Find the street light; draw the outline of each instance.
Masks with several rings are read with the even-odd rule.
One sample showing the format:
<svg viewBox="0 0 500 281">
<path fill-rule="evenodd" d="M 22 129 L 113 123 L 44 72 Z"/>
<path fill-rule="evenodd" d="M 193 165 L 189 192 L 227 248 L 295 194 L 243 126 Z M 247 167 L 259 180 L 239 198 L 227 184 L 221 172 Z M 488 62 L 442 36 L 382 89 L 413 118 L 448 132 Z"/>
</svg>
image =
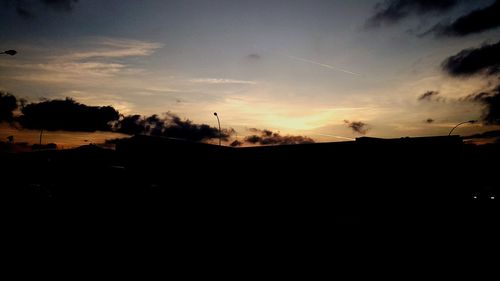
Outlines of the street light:
<svg viewBox="0 0 500 281">
<path fill-rule="evenodd" d="M 1 54 L 5 54 L 13 56 L 17 54 L 17 51 L 15 50 L 8 50 L 0 53 Z"/>
<path fill-rule="evenodd" d="M 468 121 L 462 122 L 458 124 L 453 128 L 450 130 L 452 131 L 450 131 L 448 136 L 451 136 L 451 133 L 459 126 L 463 124 L 464 124 L 468 123 L 473 124 L 477 122 L 477 120 L 470 120 Z"/>
<path fill-rule="evenodd" d="M 214 112 L 214 115 L 217 117 L 219 129 L 219 146 L 221 146 L 221 136 L 222 138 L 221 131 L 220 122 L 217 112 Z"/>
</svg>

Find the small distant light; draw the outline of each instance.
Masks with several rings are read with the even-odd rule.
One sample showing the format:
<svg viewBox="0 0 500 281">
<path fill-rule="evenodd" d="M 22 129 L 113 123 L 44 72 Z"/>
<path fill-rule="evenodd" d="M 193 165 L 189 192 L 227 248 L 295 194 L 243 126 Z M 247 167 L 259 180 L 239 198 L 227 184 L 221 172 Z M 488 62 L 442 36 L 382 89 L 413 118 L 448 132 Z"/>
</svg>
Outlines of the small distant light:
<svg viewBox="0 0 500 281">
<path fill-rule="evenodd" d="M 478 197 L 479 196 L 475 195 L 474 194 L 473 199 L 478 199 Z"/>
<path fill-rule="evenodd" d="M 495 199 L 495 196 L 491 196 L 490 199 L 493 200 Z"/>
</svg>

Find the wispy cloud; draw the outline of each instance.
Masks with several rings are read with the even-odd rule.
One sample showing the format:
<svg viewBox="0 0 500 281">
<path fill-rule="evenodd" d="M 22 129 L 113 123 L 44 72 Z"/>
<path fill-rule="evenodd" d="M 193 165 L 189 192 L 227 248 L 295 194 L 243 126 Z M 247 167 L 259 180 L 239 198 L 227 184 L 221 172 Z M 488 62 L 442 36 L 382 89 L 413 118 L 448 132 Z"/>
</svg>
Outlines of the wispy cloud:
<svg viewBox="0 0 500 281">
<path fill-rule="evenodd" d="M 253 53 L 246 56 L 246 57 L 250 59 L 257 60 L 261 59 L 261 55 L 257 54 L 258 53 Z"/>
<path fill-rule="evenodd" d="M 53 41 L 41 40 L 29 45 L 23 45 L 23 55 L 14 60 L 0 59 L 0 79 L 3 83 L 2 87 L 23 97 L 36 98 L 40 97 L 51 98 L 63 98 L 69 96 L 91 105 L 111 105 L 116 108 L 122 113 L 137 112 L 137 108 L 150 101 L 150 97 L 137 99 L 143 92 L 151 93 L 155 96 L 165 92 L 175 92 L 175 85 L 171 85 L 170 80 L 165 81 L 165 77 L 155 80 L 153 75 L 144 68 L 147 63 L 148 56 L 152 55 L 164 45 L 159 43 L 127 39 L 120 39 L 104 37 L 80 37 L 57 44 Z M 172 102 L 173 96 L 164 103 Z"/>
<path fill-rule="evenodd" d="M 34 67 L 44 71 L 55 72 L 59 72 L 81 74 L 93 75 L 102 76 L 111 76 L 120 72 L 126 68 L 125 64 L 113 63 L 91 62 L 69 62 L 65 63 L 55 63 L 39 64 Z"/>
<path fill-rule="evenodd" d="M 441 100 L 440 97 L 436 97 L 440 94 L 439 93 L 438 91 L 426 91 L 426 92 L 419 96 L 418 99 L 420 101 L 428 101 Z"/>
<path fill-rule="evenodd" d="M 126 39 L 121 39 L 102 37 L 97 37 L 95 38 L 91 38 L 85 39 L 83 43 L 88 46 L 86 50 L 80 50 L 74 51 L 68 54 L 59 55 L 54 59 L 65 60 L 78 60 L 106 58 L 114 58 L 133 57 L 148 56 L 154 53 L 158 49 L 164 46 L 160 43 Z"/>
<path fill-rule="evenodd" d="M 25 70 L 27 71 L 24 73 L 16 72 L 18 73 L 9 75 L 11 79 L 22 81 L 54 83 L 68 83 L 85 84 L 91 80 L 97 83 L 97 79 L 102 79 L 115 77 L 121 75 L 129 75 L 141 73 L 144 70 L 131 68 L 124 64 L 116 63 L 94 62 L 46 62 L 48 63 L 32 64 L 23 64 L 11 66 L 9 67 Z"/>
<path fill-rule="evenodd" d="M 150 87 L 146 87 L 142 89 L 145 91 L 156 93 L 169 93 L 176 92 L 174 93 L 184 92 L 183 90 L 177 89 L 175 88 L 162 86 L 158 87 L 153 87 L 154 86 Z"/>
<path fill-rule="evenodd" d="M 214 84 L 246 84 L 253 85 L 258 83 L 256 81 L 242 80 L 229 79 L 221 78 L 195 78 L 193 79 L 189 79 L 188 82 L 195 83 Z"/>
<path fill-rule="evenodd" d="M 78 84 L 85 83 L 91 78 L 93 83 L 98 78 L 103 78 L 116 77 L 122 75 L 136 75 L 145 71 L 124 60 L 124 58 L 149 56 L 164 45 L 159 43 L 142 41 L 127 39 L 119 39 L 103 37 L 88 37 L 71 42 L 66 45 L 54 50 L 54 47 L 46 48 L 43 44 L 35 51 L 26 54 L 24 58 L 15 62 L 9 62 L 2 65 L 7 67 L 12 70 L 9 74 L 10 78 L 25 81 L 32 81 L 54 83 L 60 83 L 77 82 Z M 51 54 L 57 51 L 57 56 Z"/>
</svg>

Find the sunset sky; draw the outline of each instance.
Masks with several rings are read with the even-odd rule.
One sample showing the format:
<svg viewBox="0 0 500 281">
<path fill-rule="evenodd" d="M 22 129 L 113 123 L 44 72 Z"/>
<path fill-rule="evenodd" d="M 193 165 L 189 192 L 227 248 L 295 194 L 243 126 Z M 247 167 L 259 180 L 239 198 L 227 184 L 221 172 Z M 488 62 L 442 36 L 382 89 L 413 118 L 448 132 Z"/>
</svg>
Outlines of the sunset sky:
<svg viewBox="0 0 500 281">
<path fill-rule="evenodd" d="M 218 125 L 213 112 L 219 112 L 222 127 L 232 127 L 242 136 L 251 134 L 249 128 L 269 129 L 283 134 L 306 135 L 318 141 L 341 141 L 362 136 L 348 127 L 344 120 L 364 122 L 367 136 L 384 137 L 446 135 L 453 126 L 462 121 L 481 118 L 483 105 L 464 101 L 465 96 L 491 89 L 498 81 L 497 77 L 480 75 L 457 78 L 449 75 L 442 68 L 443 61 L 465 49 L 496 43 L 500 37 L 500 29 L 494 28 L 461 36 L 438 36 L 434 28 L 473 11 L 490 6 L 496 1 L 442 1 L 444 6 L 427 10 L 423 7 L 408 5 L 390 15 L 388 5 L 402 1 L 360 0 L 248 1 L 226 0 L 203 0 L 164 1 L 144 0 L 16 1 L 2 0 L 0 4 L 0 50 L 16 49 L 19 53 L 15 56 L 0 55 L 0 89 L 31 101 L 69 97 L 89 105 L 111 105 L 124 114 L 148 114 L 171 112 L 200 124 Z M 499 128 L 478 124 L 460 128 L 459 134 L 475 133 Z M 438 92 L 438 98 L 418 98 L 428 91 Z"/>
</svg>

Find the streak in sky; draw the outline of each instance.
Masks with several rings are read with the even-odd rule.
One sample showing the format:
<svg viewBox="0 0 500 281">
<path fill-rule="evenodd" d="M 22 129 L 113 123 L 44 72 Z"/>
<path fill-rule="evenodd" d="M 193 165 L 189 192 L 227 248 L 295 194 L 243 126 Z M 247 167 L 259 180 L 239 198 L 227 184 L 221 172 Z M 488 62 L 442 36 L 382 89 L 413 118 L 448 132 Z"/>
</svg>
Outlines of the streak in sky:
<svg viewBox="0 0 500 281">
<path fill-rule="evenodd" d="M 324 67 L 330 69 L 343 72 L 349 74 L 354 75 L 361 76 L 361 74 L 357 73 L 347 70 L 330 65 L 303 58 L 290 55 L 283 53 L 280 54 L 294 60 L 295 60 L 312 64 Z"/>
<path fill-rule="evenodd" d="M 330 137 L 342 139 L 354 141 L 356 139 L 347 137 L 333 135 L 325 134 L 316 133 L 315 135 Z"/>
<path fill-rule="evenodd" d="M 255 48 L 271 53 L 275 53 L 288 58 L 294 60 L 307 63 L 316 65 L 333 70 L 343 72 L 352 75 L 361 76 L 361 74 L 347 70 L 342 68 L 336 67 L 332 65 L 327 64 L 308 59 L 295 56 L 288 54 L 285 52 L 278 52 L 276 51 L 272 52 L 266 49 L 260 47 L 254 46 Z"/>
</svg>

